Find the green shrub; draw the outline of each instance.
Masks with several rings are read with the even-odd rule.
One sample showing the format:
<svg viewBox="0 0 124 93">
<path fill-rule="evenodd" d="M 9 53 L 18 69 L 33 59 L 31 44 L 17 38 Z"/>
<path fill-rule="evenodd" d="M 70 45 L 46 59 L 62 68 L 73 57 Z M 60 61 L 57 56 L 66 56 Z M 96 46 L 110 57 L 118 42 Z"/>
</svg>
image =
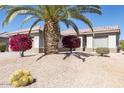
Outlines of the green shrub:
<svg viewBox="0 0 124 93">
<path fill-rule="evenodd" d="M 124 40 L 121 40 L 120 42 L 120 46 L 121 50 L 123 50 L 124 52 Z"/>
<path fill-rule="evenodd" d="M 26 70 L 20 70 L 22 69 L 15 71 L 15 73 L 13 73 L 10 77 L 9 81 L 12 86 L 17 87 L 26 86 L 34 82 L 34 79 L 30 73 L 30 72 Z"/>
<path fill-rule="evenodd" d="M 4 43 L 0 43 L 0 52 L 5 52 L 7 47 L 8 46 Z"/>
<path fill-rule="evenodd" d="M 96 49 L 96 53 L 100 54 L 100 56 L 104 56 L 102 55 L 107 54 L 109 53 L 109 49 L 107 48 L 101 47 Z"/>
</svg>

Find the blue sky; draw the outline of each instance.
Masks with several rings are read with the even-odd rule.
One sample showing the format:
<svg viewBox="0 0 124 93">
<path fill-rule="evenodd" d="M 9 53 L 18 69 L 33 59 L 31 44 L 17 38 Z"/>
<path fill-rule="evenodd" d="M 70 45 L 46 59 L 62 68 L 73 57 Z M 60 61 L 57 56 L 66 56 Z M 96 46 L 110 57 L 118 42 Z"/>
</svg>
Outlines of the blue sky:
<svg viewBox="0 0 124 93">
<path fill-rule="evenodd" d="M 102 11 L 102 15 L 90 14 L 85 15 L 90 19 L 93 24 L 94 27 L 101 26 L 108 26 L 115 25 L 119 25 L 119 26 L 121 30 L 121 32 L 120 39 L 124 39 L 124 6 L 116 5 L 105 5 L 100 7 L 103 9 L 101 9 Z M 5 32 L 16 31 L 24 28 L 28 28 L 30 27 L 32 22 L 34 21 L 32 20 L 26 24 L 22 26 L 21 24 L 24 17 L 25 16 L 20 16 L 15 18 L 13 21 L 3 28 L 2 26 L 2 22 L 5 16 L 5 13 L 2 11 L 0 11 L 0 30 L 1 32 Z M 77 20 L 74 20 L 76 24 L 77 24 L 80 29 L 87 28 L 87 26 L 83 23 Z M 61 30 L 65 30 L 66 28 L 62 23 L 61 26 Z M 41 24 L 38 24 L 42 26 L 43 26 L 42 22 Z"/>
</svg>

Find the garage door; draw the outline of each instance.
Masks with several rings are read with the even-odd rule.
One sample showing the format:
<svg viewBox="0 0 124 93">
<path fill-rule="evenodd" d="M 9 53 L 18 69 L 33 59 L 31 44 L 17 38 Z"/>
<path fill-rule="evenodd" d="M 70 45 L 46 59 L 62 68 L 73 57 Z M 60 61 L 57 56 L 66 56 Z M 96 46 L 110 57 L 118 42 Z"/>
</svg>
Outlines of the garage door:
<svg viewBox="0 0 124 93">
<path fill-rule="evenodd" d="M 93 42 L 94 49 L 95 49 L 99 47 L 108 47 L 108 37 L 95 37 L 93 41 L 94 43 Z"/>
</svg>

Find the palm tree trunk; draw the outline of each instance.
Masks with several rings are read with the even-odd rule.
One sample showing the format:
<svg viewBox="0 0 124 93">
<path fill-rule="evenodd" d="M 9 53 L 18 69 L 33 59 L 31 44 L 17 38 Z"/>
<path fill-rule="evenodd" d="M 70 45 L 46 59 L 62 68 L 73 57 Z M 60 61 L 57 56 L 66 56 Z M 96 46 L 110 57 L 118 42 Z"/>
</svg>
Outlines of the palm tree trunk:
<svg viewBox="0 0 124 93">
<path fill-rule="evenodd" d="M 45 22 L 44 29 L 44 52 L 46 55 L 49 54 L 53 54 L 58 53 L 58 44 L 60 36 L 60 30 L 58 22 L 56 19 L 51 19 L 53 18 L 49 19 L 49 20 Z"/>
</svg>

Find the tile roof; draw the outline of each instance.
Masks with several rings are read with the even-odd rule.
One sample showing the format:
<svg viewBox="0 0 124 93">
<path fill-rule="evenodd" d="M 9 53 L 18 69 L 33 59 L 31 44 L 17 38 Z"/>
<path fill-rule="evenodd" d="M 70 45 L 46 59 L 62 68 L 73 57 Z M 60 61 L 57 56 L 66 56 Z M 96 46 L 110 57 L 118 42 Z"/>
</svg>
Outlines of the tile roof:
<svg viewBox="0 0 124 93">
<path fill-rule="evenodd" d="M 93 29 L 95 34 L 96 33 L 112 33 L 113 32 L 120 33 L 120 29 L 118 25 L 114 26 L 109 26 L 95 27 Z M 22 29 L 22 30 L 11 32 L 6 33 L 5 35 L 12 36 L 10 35 L 19 34 L 28 33 L 30 29 Z M 69 30 L 61 31 L 61 35 L 76 35 L 76 32 L 72 29 L 67 29 Z M 88 34 L 93 34 L 91 30 L 92 29 L 87 28 L 89 29 L 79 29 L 79 34 L 81 35 L 85 34 L 83 35 Z M 41 30 L 42 32 L 43 28 L 39 26 L 37 26 L 33 28 L 31 32 L 32 33 L 39 33 L 39 30 Z"/>
<path fill-rule="evenodd" d="M 120 29 L 119 26 L 115 25 L 117 26 L 109 26 L 95 27 L 93 29 L 94 33 L 109 33 L 115 32 L 120 33 Z M 74 35 L 77 33 L 72 29 L 67 29 L 69 30 L 62 31 L 61 34 L 64 35 Z M 80 35 L 85 34 L 92 34 L 93 32 L 92 33 L 91 29 L 79 29 L 79 33 Z"/>
<path fill-rule="evenodd" d="M 9 36 L 5 34 L 8 32 L 1 32 L 0 34 L 0 38 L 9 38 Z"/>
<path fill-rule="evenodd" d="M 26 29 L 22 29 L 17 31 L 11 32 L 5 33 L 10 36 L 16 34 L 25 34 L 29 32 L 30 28 Z M 34 29 L 33 27 L 31 33 L 39 33 L 39 30 L 42 30 L 43 28 L 39 26 L 35 26 Z"/>
</svg>

